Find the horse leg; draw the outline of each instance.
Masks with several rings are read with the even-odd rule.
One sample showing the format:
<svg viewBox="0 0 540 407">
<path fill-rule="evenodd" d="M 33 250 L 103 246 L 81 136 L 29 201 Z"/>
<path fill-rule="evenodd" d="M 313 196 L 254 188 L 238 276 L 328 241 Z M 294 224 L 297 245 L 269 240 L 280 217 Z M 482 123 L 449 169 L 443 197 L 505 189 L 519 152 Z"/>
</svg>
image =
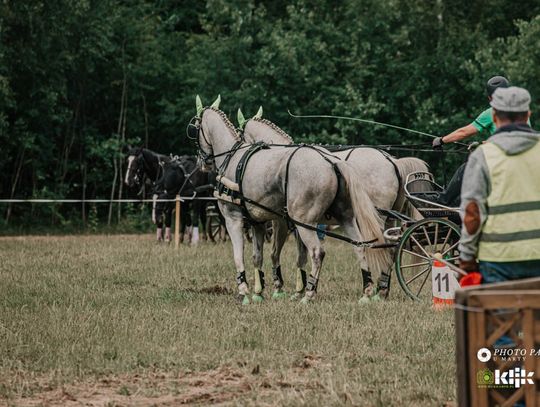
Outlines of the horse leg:
<svg viewBox="0 0 540 407">
<path fill-rule="evenodd" d="M 265 224 L 259 224 L 252 226 L 253 232 L 253 237 L 252 241 L 253 245 L 253 252 L 252 257 L 254 268 L 254 293 L 251 299 L 255 302 L 260 302 L 264 300 L 262 294 L 265 287 L 264 273 L 262 269 L 263 263 L 263 250 L 266 228 Z"/>
<path fill-rule="evenodd" d="M 191 206 L 190 204 L 186 202 L 186 231 L 185 235 L 186 243 L 190 244 L 192 240 L 193 226 L 193 216 L 191 210 Z"/>
<path fill-rule="evenodd" d="M 185 201 L 180 203 L 180 211 L 181 209 L 180 217 L 180 221 L 181 221 L 179 237 L 180 239 L 180 243 L 183 243 L 185 235 L 189 208 L 187 202 L 186 203 Z"/>
<path fill-rule="evenodd" d="M 300 298 L 304 295 L 307 281 L 307 274 L 305 270 L 307 264 L 308 256 L 307 248 L 300 237 L 297 229 L 294 232 L 297 248 L 297 259 L 296 263 L 297 267 L 296 274 L 296 279 L 295 292 L 290 298 L 294 300 Z"/>
<path fill-rule="evenodd" d="M 172 203 L 167 202 L 166 205 L 166 209 L 164 214 L 165 218 L 165 242 L 170 244 L 171 240 L 171 232 L 172 216 L 173 208 Z"/>
<path fill-rule="evenodd" d="M 312 268 L 310 275 L 305 286 L 305 294 L 301 301 L 301 302 L 306 303 L 314 299 L 317 290 L 318 282 L 323 260 L 325 256 L 325 251 L 315 231 L 306 229 L 298 226 L 298 231 L 301 238 L 306 247 L 311 258 Z"/>
<path fill-rule="evenodd" d="M 206 212 L 206 208 L 207 204 L 206 201 L 198 201 L 194 204 L 198 207 L 196 212 L 200 221 L 201 230 L 200 231 L 200 237 L 202 241 L 207 241 L 208 239 L 207 222 Z"/>
<path fill-rule="evenodd" d="M 281 270 L 280 257 L 282 249 L 287 238 L 288 226 L 286 222 L 282 219 L 277 219 L 272 222 L 273 226 L 273 240 L 271 256 L 274 288 L 274 292 L 271 298 L 277 299 L 284 298 L 285 294 L 283 287 L 284 284 Z"/>
<path fill-rule="evenodd" d="M 152 222 L 155 224 L 157 224 L 156 210 L 156 206 L 157 202 L 156 201 L 158 197 L 158 195 L 157 194 L 153 194 L 152 199 Z"/>
<path fill-rule="evenodd" d="M 375 288 L 371 272 L 369 269 L 366 257 L 366 249 L 363 247 L 354 247 L 355 254 L 356 254 L 360 264 L 362 275 L 363 284 L 362 295 L 359 302 L 362 303 L 369 302 L 375 293 Z M 362 241 L 363 237 L 354 219 L 350 219 L 343 222 L 342 226 L 346 235 L 351 238 L 358 241 Z M 382 248 L 377 250 L 383 250 Z"/>
<path fill-rule="evenodd" d="M 156 231 L 156 239 L 158 243 L 162 242 L 163 238 L 163 210 L 162 203 L 160 202 L 156 204 L 155 209 L 155 219 L 157 228 Z"/>
<path fill-rule="evenodd" d="M 225 219 L 226 226 L 232 242 L 234 259 L 237 272 L 236 280 L 238 287 L 238 295 L 243 304 L 249 304 L 249 289 L 247 283 L 245 272 L 243 255 L 244 255 L 243 219 L 242 214 L 231 212 Z"/>
</svg>

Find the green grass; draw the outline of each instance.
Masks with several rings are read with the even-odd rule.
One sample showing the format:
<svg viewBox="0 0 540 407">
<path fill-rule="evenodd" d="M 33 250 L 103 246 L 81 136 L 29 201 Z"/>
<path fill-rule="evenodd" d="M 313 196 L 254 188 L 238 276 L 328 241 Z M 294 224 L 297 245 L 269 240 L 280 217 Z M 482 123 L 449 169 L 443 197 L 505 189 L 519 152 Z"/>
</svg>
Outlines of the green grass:
<svg viewBox="0 0 540 407">
<path fill-rule="evenodd" d="M 269 300 L 259 305 L 240 306 L 235 299 L 235 274 L 230 243 L 178 248 L 156 245 L 150 236 L 79 236 L 75 237 L 3 238 L 0 242 L 0 399 L 15 404 L 72 385 L 72 397 L 80 398 L 84 388 L 99 382 L 102 390 L 111 388 L 107 403 L 129 404 L 143 396 L 158 404 L 163 396 L 176 397 L 176 402 L 201 403 L 218 402 L 249 405 L 443 405 L 455 398 L 454 332 L 452 311 L 435 312 L 426 304 L 418 304 L 404 298 L 398 286 L 393 286 L 390 301 L 359 306 L 358 301 L 361 284 L 360 272 L 351 248 L 344 244 L 329 241 L 317 299 L 307 306 L 289 301 L 276 302 Z M 286 244 L 283 265 L 287 289 L 293 287 L 294 243 Z M 271 286 L 271 272 L 266 255 L 265 266 L 267 284 Z M 250 281 L 254 277 L 247 254 Z"/>
</svg>

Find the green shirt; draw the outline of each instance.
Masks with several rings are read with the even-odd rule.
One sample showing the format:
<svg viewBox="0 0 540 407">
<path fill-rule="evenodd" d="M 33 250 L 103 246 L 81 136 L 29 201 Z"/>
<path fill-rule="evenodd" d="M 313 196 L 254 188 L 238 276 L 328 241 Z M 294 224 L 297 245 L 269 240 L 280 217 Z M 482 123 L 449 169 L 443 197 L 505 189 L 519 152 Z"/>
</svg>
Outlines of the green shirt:
<svg viewBox="0 0 540 407">
<path fill-rule="evenodd" d="M 496 130 L 496 127 L 492 117 L 492 108 L 490 107 L 481 113 L 471 124 L 475 127 L 479 134 L 484 135 L 490 136 L 494 134 Z M 531 125 L 530 120 L 528 120 L 527 123 L 529 126 Z"/>
<path fill-rule="evenodd" d="M 492 108 L 490 107 L 481 113 L 471 124 L 475 127 L 479 134 L 484 135 L 490 136 L 496 131 L 496 127 L 493 121 L 492 114 Z"/>
</svg>

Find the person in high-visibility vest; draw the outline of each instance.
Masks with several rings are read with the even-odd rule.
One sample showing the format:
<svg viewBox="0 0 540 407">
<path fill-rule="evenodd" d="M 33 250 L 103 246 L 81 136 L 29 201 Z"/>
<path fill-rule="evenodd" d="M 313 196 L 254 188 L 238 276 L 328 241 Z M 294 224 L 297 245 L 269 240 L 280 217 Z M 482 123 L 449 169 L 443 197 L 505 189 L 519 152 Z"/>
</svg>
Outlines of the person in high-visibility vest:
<svg viewBox="0 0 540 407">
<path fill-rule="evenodd" d="M 460 254 L 460 268 L 470 272 L 479 270 L 485 283 L 540 276 L 540 183 L 537 178 L 540 173 L 540 134 L 532 129 L 529 124 L 531 96 L 527 90 L 517 87 L 497 88 L 490 103 L 493 110 L 493 120 L 497 129 L 493 135 L 470 155 L 465 171 L 461 194 L 462 234 L 459 246 Z"/>
</svg>

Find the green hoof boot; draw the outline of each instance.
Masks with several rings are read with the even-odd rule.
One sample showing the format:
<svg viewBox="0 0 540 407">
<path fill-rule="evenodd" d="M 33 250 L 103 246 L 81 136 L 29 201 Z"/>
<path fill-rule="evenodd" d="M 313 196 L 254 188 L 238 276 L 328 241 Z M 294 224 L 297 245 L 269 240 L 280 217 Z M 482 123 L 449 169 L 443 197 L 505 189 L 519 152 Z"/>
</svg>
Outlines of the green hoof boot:
<svg viewBox="0 0 540 407">
<path fill-rule="evenodd" d="M 283 291 L 281 291 L 277 292 L 277 291 L 272 294 L 272 299 L 277 300 L 283 299 L 287 297 L 287 294 Z"/>
<path fill-rule="evenodd" d="M 383 301 L 383 299 L 379 293 L 376 294 L 371 297 L 371 301 L 374 302 L 378 302 Z"/>
<path fill-rule="evenodd" d="M 254 294 L 253 293 L 252 298 L 253 303 L 262 303 L 264 300 L 263 296 L 259 294 Z"/>
<path fill-rule="evenodd" d="M 311 303 L 313 299 L 311 297 L 305 296 L 300 300 L 300 303 L 306 305 Z"/>
<path fill-rule="evenodd" d="M 301 299 L 302 299 L 304 294 L 301 292 L 296 292 L 290 296 L 290 300 L 293 301 L 297 301 Z"/>
<path fill-rule="evenodd" d="M 244 295 L 241 303 L 243 304 L 241 305 L 248 305 L 250 304 L 250 300 L 248 295 Z"/>
<path fill-rule="evenodd" d="M 359 299 L 358 303 L 361 305 L 369 304 L 371 301 L 371 297 L 364 295 Z"/>
</svg>

